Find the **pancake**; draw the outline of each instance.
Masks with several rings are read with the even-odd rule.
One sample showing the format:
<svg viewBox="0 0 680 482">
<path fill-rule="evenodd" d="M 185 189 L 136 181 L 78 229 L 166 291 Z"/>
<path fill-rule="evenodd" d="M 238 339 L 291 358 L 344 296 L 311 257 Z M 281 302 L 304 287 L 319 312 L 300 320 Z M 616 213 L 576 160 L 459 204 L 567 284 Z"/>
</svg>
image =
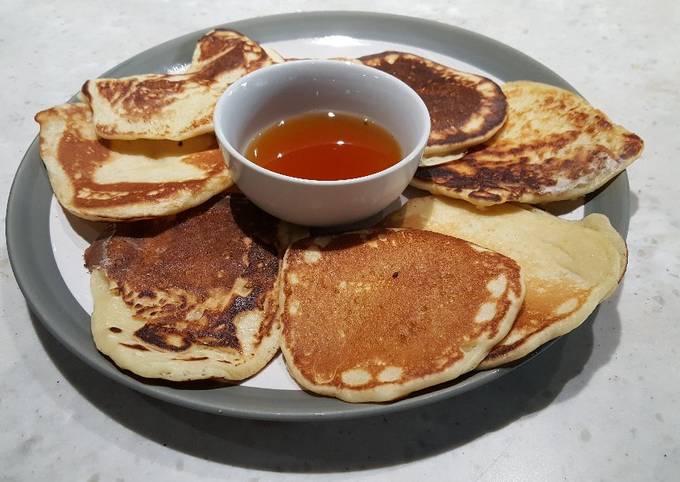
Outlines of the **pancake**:
<svg viewBox="0 0 680 482">
<path fill-rule="evenodd" d="M 525 81 L 508 82 L 502 87 L 509 105 L 508 120 L 496 136 L 483 146 L 472 150 L 462 159 L 443 165 L 418 169 L 411 183 L 415 187 L 427 190 L 433 193 L 466 200 L 476 205 L 484 206 L 513 201 L 533 204 L 578 198 L 599 188 L 631 164 L 643 151 L 643 142 L 638 136 L 615 124 L 604 114 L 573 93 L 549 85 Z"/>
<path fill-rule="evenodd" d="M 432 166 L 444 164 L 460 159 L 466 155 L 466 150 L 461 152 L 453 152 L 449 154 L 441 155 L 423 156 L 419 162 L 419 166 Z"/>
<path fill-rule="evenodd" d="M 232 181 L 213 134 L 206 134 L 182 142 L 141 140 L 133 141 L 111 141 L 98 138 L 93 126 L 91 112 L 87 104 L 77 103 L 58 106 L 38 113 L 35 120 L 40 124 L 40 151 L 54 192 L 61 205 L 76 216 L 91 220 L 125 221 L 173 214 L 197 205 L 229 187 Z"/>
<path fill-rule="evenodd" d="M 278 61 L 252 40 L 237 32 L 229 30 L 213 30 L 200 40 L 195 51 L 189 72 L 181 74 L 145 74 L 115 79 L 105 78 L 86 81 L 82 89 L 92 108 L 97 136 L 109 139 L 152 139 L 183 140 L 213 131 L 212 114 L 217 100 L 230 84 L 250 72 Z"/>
<path fill-rule="evenodd" d="M 219 196 L 194 209 L 173 217 L 135 223 L 117 224 L 112 235 L 94 242 L 85 253 L 86 264 L 91 273 L 91 286 L 94 302 L 91 327 L 96 347 L 120 367 L 143 377 L 180 381 L 203 379 L 241 380 L 254 374 L 264 367 L 278 349 L 280 326 L 275 319 L 277 305 L 279 257 L 275 245 L 278 221 L 258 209 L 243 196 Z"/>
<path fill-rule="evenodd" d="M 424 156 L 442 155 L 461 151 L 485 141 L 495 134 L 505 121 L 506 115 L 506 100 L 499 86 L 489 79 L 481 76 L 459 71 L 414 54 L 389 51 L 358 58 L 361 62 L 395 76 L 407 84 L 417 92 L 426 104 L 431 118 L 431 130 Z"/>
<path fill-rule="evenodd" d="M 524 286 L 520 269 L 513 260 L 458 239 L 427 231 L 379 229 L 325 237 L 307 238 L 291 245 L 285 256 L 281 277 L 282 286 L 279 317 L 283 325 L 282 350 L 289 370 L 294 379 L 307 390 L 351 402 L 386 401 L 396 399 L 418 390 L 453 379 L 475 368 L 491 349 L 510 329 L 524 297 Z"/>
<path fill-rule="evenodd" d="M 198 72 L 212 62 L 232 48 L 235 39 L 247 39 L 243 35 L 237 32 L 225 29 L 214 29 L 207 33 L 198 41 L 193 53 L 191 63 L 187 69 L 186 73 Z M 280 63 L 285 61 L 275 50 L 259 45 L 271 59 L 275 63 Z"/>
<path fill-rule="evenodd" d="M 566 221 L 533 207 L 508 204 L 482 210 L 462 201 L 428 196 L 412 199 L 383 223 L 388 226 L 424 229 L 457 237 L 501 253 L 517 261 L 521 267 L 526 279 L 526 298 L 510 333 L 491 351 L 480 365 L 482 369 L 491 368 L 520 359 L 543 344 L 576 328 L 593 312 L 597 305 L 613 293 L 624 273 L 627 261 L 627 250 L 624 242 L 603 214 L 592 214 L 579 221 Z"/>
</svg>

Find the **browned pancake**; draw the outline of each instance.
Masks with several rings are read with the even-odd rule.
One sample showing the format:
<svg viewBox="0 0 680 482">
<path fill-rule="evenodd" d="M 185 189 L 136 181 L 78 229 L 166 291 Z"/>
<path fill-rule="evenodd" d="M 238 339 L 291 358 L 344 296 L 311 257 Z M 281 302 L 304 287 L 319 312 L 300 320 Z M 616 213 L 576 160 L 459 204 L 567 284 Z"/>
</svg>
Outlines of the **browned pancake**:
<svg viewBox="0 0 680 482">
<path fill-rule="evenodd" d="M 282 348 L 288 368 L 295 379 L 308 390 L 354 402 L 391 400 L 423 388 L 452 379 L 474 368 L 510 329 L 523 299 L 524 286 L 519 266 L 510 258 L 455 238 L 427 231 L 378 229 L 329 237 L 310 238 L 294 243 L 287 251 L 281 276 L 283 302 L 280 316 L 284 326 Z"/>
<path fill-rule="evenodd" d="M 246 38 L 241 34 L 229 29 L 214 29 L 206 34 L 198 41 L 192 56 L 192 61 L 186 73 L 201 71 L 207 65 L 227 52 L 231 51 L 234 43 L 239 41 L 239 36 Z M 275 63 L 283 62 L 284 60 L 278 53 L 271 49 L 259 45 Z M 230 55 L 233 59 L 233 54 Z"/>
<path fill-rule="evenodd" d="M 180 142 L 147 140 L 117 141 L 97 138 L 92 122 L 92 114 L 87 104 L 77 103 L 57 106 L 37 114 L 36 119 L 40 125 L 40 151 L 56 196 L 62 206 L 77 216 L 92 220 L 126 221 L 173 214 L 197 205 L 230 186 L 232 181 L 214 135 L 207 134 Z"/>
<path fill-rule="evenodd" d="M 97 79 L 87 81 L 81 89 L 92 107 L 96 132 L 101 137 L 111 139 L 159 139 L 182 140 L 213 131 L 212 116 L 215 103 L 227 87 L 243 75 L 280 60 L 272 57 L 254 41 L 237 32 L 229 30 L 213 30 L 200 40 L 195 51 L 190 70 L 183 74 L 145 74 L 116 79 Z"/>
<path fill-rule="evenodd" d="M 358 58 L 361 62 L 395 76 L 407 84 L 417 92 L 426 104 L 431 118 L 431 131 L 425 155 L 446 154 L 460 151 L 489 139 L 504 123 L 506 116 L 506 100 L 499 86 L 489 79 L 478 75 L 462 72 L 416 55 L 408 53 L 388 51 Z"/>
<path fill-rule="evenodd" d="M 114 234 L 93 244 L 85 253 L 86 265 L 91 270 L 94 305 L 92 329 L 96 346 L 119 366 L 142 376 L 175 380 L 186 380 L 212 378 L 243 379 L 260 370 L 277 350 L 280 330 L 275 320 L 279 258 L 275 245 L 278 221 L 260 210 L 243 197 L 225 195 L 177 216 L 149 221 L 116 225 Z"/>
<path fill-rule="evenodd" d="M 558 218 L 539 209 L 510 203 L 481 209 L 463 201 L 432 196 L 412 198 L 404 207 L 391 215 L 383 222 L 386 226 L 425 229 L 461 238 L 501 253 L 515 260 L 521 267 L 526 280 L 527 290 L 523 305 L 511 330 L 506 337 L 495 346 L 480 365 L 484 370 L 518 360 L 541 345 L 578 327 L 593 311 L 597 305 L 613 293 L 625 270 L 627 261 L 627 250 L 624 242 L 604 215 L 591 214 L 579 221 L 569 221 Z"/>
<path fill-rule="evenodd" d="M 599 188 L 638 158 L 643 151 L 643 142 L 640 137 L 611 121 L 603 112 L 596 109 L 579 96 L 559 88 L 529 81 L 517 81 L 504 84 L 503 89 L 509 105 L 508 120 L 496 136 L 483 145 L 473 149 L 460 159 L 442 165 L 419 168 L 411 182 L 413 186 L 438 194 L 461 199 L 482 206 L 514 201 L 533 204 L 578 198 Z"/>
</svg>

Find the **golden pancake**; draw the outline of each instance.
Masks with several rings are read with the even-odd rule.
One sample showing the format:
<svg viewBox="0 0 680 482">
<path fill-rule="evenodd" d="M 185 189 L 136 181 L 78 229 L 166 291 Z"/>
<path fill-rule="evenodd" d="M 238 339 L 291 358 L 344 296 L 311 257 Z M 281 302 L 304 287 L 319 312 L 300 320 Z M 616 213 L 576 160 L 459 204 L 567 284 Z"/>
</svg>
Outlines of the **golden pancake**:
<svg viewBox="0 0 680 482">
<path fill-rule="evenodd" d="M 458 152 L 488 140 L 503 124 L 506 117 L 506 100 L 499 86 L 489 79 L 478 75 L 462 72 L 416 55 L 407 53 L 389 51 L 358 58 L 361 62 L 397 77 L 416 91 L 424 101 L 430 114 L 432 127 L 425 152 L 426 157 L 443 155 Z"/>
<path fill-rule="evenodd" d="M 472 150 L 462 158 L 444 165 L 419 168 L 411 182 L 413 186 L 446 196 L 463 199 L 476 205 L 484 206 L 513 201 L 533 204 L 578 198 L 599 188 L 633 162 L 643 151 L 643 142 L 638 136 L 615 124 L 604 114 L 573 93 L 549 85 L 525 81 L 508 82 L 502 87 L 508 102 L 508 120 L 498 134 L 484 145 Z"/>
<path fill-rule="evenodd" d="M 627 259 L 627 251 L 624 241 L 612 227 L 606 217 L 600 214 L 592 214 L 579 221 L 563 220 L 536 208 L 509 204 L 481 209 L 459 200 L 429 196 L 412 199 L 401 209 L 384 221 L 386 226 L 424 229 L 457 237 L 501 253 L 517 261 L 521 267 L 526 279 L 526 297 L 511 331 L 487 356 L 479 368 L 490 368 L 514 361 L 531 352 L 544 343 L 576 328 L 592 313 L 596 306 L 614 292 L 625 270 Z"/>
<path fill-rule="evenodd" d="M 279 257 L 275 245 L 279 221 L 258 209 L 243 197 L 225 195 L 176 216 L 154 220 L 116 225 L 114 234 L 92 244 L 85 254 L 86 264 L 91 273 L 91 285 L 94 302 L 91 328 L 96 347 L 122 368 L 144 377 L 180 381 L 212 378 L 238 380 L 251 376 L 265 366 L 278 349 L 280 327 L 275 318 L 277 306 Z"/>
<path fill-rule="evenodd" d="M 396 399 L 418 390 L 453 379 L 475 368 L 491 349 L 510 329 L 524 297 L 524 285 L 519 267 L 513 260 L 456 238 L 426 231 L 378 229 L 367 231 L 305 239 L 295 243 L 286 251 L 280 282 L 282 286 L 279 317 L 283 325 L 282 349 L 290 373 L 306 390 L 352 402 L 385 401 Z"/>
<path fill-rule="evenodd" d="M 98 79 L 86 81 L 82 89 L 92 108 L 97 136 L 109 139 L 156 139 L 183 140 L 213 131 L 212 117 L 215 103 L 228 86 L 247 73 L 276 62 L 279 58 L 273 58 L 257 43 L 237 32 L 229 30 L 213 30 L 200 40 L 194 54 L 189 72 L 181 74 L 146 74 L 114 79 Z"/>
<path fill-rule="evenodd" d="M 91 220 L 125 221 L 173 214 L 198 205 L 231 185 L 232 181 L 213 134 L 207 134 L 181 142 L 169 141 L 111 141 L 98 138 L 93 126 L 91 111 L 85 103 L 60 105 L 38 113 L 35 120 L 40 124 L 40 151 L 54 192 L 61 205 L 76 216 Z"/>
</svg>

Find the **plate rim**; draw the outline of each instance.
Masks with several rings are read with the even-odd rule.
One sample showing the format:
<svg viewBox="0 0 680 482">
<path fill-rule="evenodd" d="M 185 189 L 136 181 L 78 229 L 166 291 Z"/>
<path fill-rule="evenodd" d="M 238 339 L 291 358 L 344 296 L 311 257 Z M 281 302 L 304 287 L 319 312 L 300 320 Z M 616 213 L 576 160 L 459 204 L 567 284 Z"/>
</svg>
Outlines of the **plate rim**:
<svg viewBox="0 0 680 482">
<path fill-rule="evenodd" d="M 51 289 L 64 290 L 89 320 L 89 316 L 80 306 L 62 279 L 52 252 L 49 231 L 49 207 L 52 194 L 38 149 L 38 135 L 30 144 L 17 169 L 9 192 L 5 222 L 8 257 L 18 285 L 31 311 L 57 340 L 81 360 L 101 374 L 141 393 L 171 403 L 206 412 L 250 419 L 299 421 L 320 420 L 333 420 L 385 414 L 424 405 L 459 395 L 496 379 L 538 356 L 556 340 L 549 342 L 515 364 L 475 374 L 458 382 L 417 394 L 389 404 L 354 404 L 309 394 L 303 391 L 234 386 L 219 388 L 239 391 L 243 400 L 235 405 L 218 406 L 186 395 L 196 391 L 167 387 L 161 384 L 144 383 L 117 368 L 107 359 L 95 350 L 98 361 L 82 351 L 82 346 L 63 333 L 52 320 L 61 316 L 70 317 L 69 308 L 57 302 L 45 303 L 41 294 Z M 550 69 L 522 52 L 484 35 L 457 26 L 431 20 L 385 13 L 335 10 L 290 13 L 253 17 L 194 31 L 163 42 L 136 54 L 103 73 L 102 76 L 114 75 L 121 70 L 174 45 L 181 45 L 197 39 L 212 28 L 227 28 L 244 31 L 263 43 L 272 42 L 251 33 L 259 29 L 271 29 L 273 35 L 286 35 L 280 26 L 289 23 L 315 21 L 318 28 L 323 30 L 332 24 L 346 31 L 357 30 L 363 22 L 382 27 L 389 24 L 409 27 L 406 34 L 428 37 L 427 33 L 435 30 L 440 34 L 462 37 L 473 44 L 481 44 L 474 49 L 488 48 L 507 54 L 509 59 L 518 57 L 552 79 L 552 83 L 576 92 L 572 86 Z M 585 205 L 585 215 L 606 210 L 606 206 L 614 203 L 620 210 L 611 222 L 625 239 L 628 230 L 629 214 L 629 188 L 627 174 L 624 170 L 616 179 L 590 197 Z M 48 244 L 48 252 L 37 256 L 47 256 L 48 268 L 56 270 L 57 280 L 52 272 L 46 272 L 58 286 L 50 285 L 35 277 L 28 268 L 27 263 L 35 243 Z M 271 391 L 284 398 L 288 408 L 278 410 L 257 408 L 246 402 L 257 392 Z M 47 187 L 47 204 L 38 207 L 45 218 L 41 228 L 32 209 L 33 191 L 27 190 L 31 183 L 37 184 L 37 192 Z M 297 410 L 296 405 L 301 402 L 300 395 L 319 402 L 322 408 Z M 46 233 L 45 239 L 27 239 L 21 236 L 22 227 Z M 400 40 L 388 40 L 410 45 L 404 38 L 404 30 L 394 29 L 400 33 Z M 452 53 L 427 47 L 421 47 L 453 57 Z M 469 62 L 469 58 L 454 57 L 479 67 L 479 62 Z M 297 38 L 309 38 L 316 35 L 305 33 Z M 386 40 L 364 35 L 356 38 Z M 495 75 L 493 70 L 480 67 Z M 589 318 L 597 315 L 597 309 Z"/>
</svg>

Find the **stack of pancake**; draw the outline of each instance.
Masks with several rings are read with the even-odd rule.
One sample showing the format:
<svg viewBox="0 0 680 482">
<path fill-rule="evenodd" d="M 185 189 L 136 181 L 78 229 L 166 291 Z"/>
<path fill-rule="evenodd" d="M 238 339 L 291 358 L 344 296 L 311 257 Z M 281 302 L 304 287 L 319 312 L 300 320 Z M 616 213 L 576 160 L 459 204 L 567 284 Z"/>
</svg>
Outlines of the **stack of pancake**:
<svg viewBox="0 0 680 482">
<path fill-rule="evenodd" d="M 96 221 L 117 221 L 85 253 L 94 301 L 91 330 L 98 349 L 120 367 L 143 377 L 180 381 L 203 379 L 242 380 L 260 371 L 281 348 L 291 375 L 305 390 L 354 402 L 394 400 L 477 369 L 488 369 L 519 360 L 544 343 L 576 328 L 616 289 L 628 263 L 626 245 L 604 215 L 592 214 L 579 221 L 565 221 L 529 204 L 577 198 L 599 188 L 641 155 L 643 142 L 573 93 L 544 84 L 520 80 L 499 86 L 485 77 L 459 71 L 409 53 L 383 52 L 354 60 L 390 73 L 412 86 L 426 102 L 433 122 L 425 157 L 411 184 L 436 195 L 411 198 L 404 207 L 368 230 L 311 236 L 306 228 L 289 225 L 259 210 L 240 194 L 224 192 L 232 183 L 212 132 L 212 111 L 219 95 L 234 81 L 252 70 L 284 60 L 236 31 L 215 30 L 200 38 L 186 74 L 150 74 L 85 82 L 80 102 L 58 106 L 39 113 L 41 154 L 57 199 L 73 215 Z"/>
<path fill-rule="evenodd" d="M 432 128 L 424 159 L 411 184 L 435 194 L 462 199 L 478 206 L 486 206 L 508 202 L 516 202 L 536 204 L 577 198 L 599 188 L 631 164 L 642 153 L 643 143 L 638 136 L 611 122 L 605 114 L 589 105 L 583 98 L 559 88 L 530 81 L 509 82 L 500 87 L 484 77 L 461 72 L 415 55 L 396 52 L 386 52 L 359 58 L 363 63 L 395 75 L 419 93 L 428 107 L 432 121 Z"/>
<path fill-rule="evenodd" d="M 130 221 L 174 214 L 200 204 L 230 186 L 232 182 L 213 133 L 212 114 L 217 99 L 231 83 L 249 72 L 282 60 L 277 54 L 265 51 L 259 44 L 237 32 L 226 30 L 213 30 L 202 37 L 197 44 L 188 71 L 183 74 L 147 74 L 115 79 L 96 79 L 85 82 L 80 95 L 82 102 L 57 106 L 36 114 L 36 120 L 40 125 L 40 150 L 55 194 L 63 207 L 78 217 L 102 221 Z"/>
</svg>

